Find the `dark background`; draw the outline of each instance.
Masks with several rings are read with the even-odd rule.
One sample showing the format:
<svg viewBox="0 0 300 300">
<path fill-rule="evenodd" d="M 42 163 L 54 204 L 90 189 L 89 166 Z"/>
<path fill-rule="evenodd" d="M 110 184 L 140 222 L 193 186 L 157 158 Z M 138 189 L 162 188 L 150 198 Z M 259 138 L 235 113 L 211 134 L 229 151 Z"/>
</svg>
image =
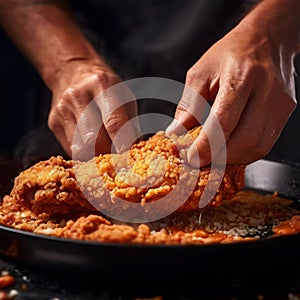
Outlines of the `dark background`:
<svg viewBox="0 0 300 300">
<path fill-rule="evenodd" d="M 23 169 L 38 160 L 47 159 L 50 155 L 65 154 L 61 147 L 48 128 L 47 123 L 48 113 L 50 108 L 51 94 L 36 71 L 32 66 L 10 40 L 3 31 L 0 30 L 0 57 L 1 61 L 0 76 L 0 97 L 1 101 L 0 118 L 0 158 L 3 160 L 12 160 L 20 161 Z M 26 156 L 32 156 L 32 161 L 22 160 Z"/>
<path fill-rule="evenodd" d="M 0 32 L 0 52 L 1 58 L 0 79 L 1 101 L 0 130 L 0 149 L 2 153 L 10 153 L 20 138 L 26 133 L 40 123 L 39 113 L 38 115 L 39 107 L 38 94 L 41 83 L 39 77 L 33 69 L 9 40 L 3 32 Z"/>
</svg>

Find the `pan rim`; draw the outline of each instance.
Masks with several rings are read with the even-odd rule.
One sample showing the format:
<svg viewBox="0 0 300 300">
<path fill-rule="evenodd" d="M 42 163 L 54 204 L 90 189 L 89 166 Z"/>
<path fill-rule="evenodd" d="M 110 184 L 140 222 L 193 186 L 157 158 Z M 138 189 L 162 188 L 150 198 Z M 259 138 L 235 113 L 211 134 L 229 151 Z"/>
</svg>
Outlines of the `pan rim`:
<svg viewBox="0 0 300 300">
<path fill-rule="evenodd" d="M 150 244 L 128 243 L 101 242 L 85 240 L 66 238 L 62 238 L 44 234 L 31 232 L 13 228 L 5 225 L 0 225 L 0 231 L 14 235 L 15 238 L 21 237 L 22 238 L 27 238 L 36 239 L 40 241 L 51 242 L 70 245 L 70 244 L 87 247 L 93 247 L 97 248 L 100 247 L 113 248 L 144 249 L 142 248 L 153 249 L 159 249 L 163 248 L 170 249 L 174 248 L 175 249 L 197 248 L 201 248 L 239 247 L 242 245 L 253 245 L 267 243 L 275 241 L 279 241 L 286 239 L 300 239 L 300 233 L 290 234 L 278 236 L 271 236 L 266 238 L 262 238 L 250 240 L 240 240 L 228 242 L 220 243 L 187 244 Z"/>
</svg>

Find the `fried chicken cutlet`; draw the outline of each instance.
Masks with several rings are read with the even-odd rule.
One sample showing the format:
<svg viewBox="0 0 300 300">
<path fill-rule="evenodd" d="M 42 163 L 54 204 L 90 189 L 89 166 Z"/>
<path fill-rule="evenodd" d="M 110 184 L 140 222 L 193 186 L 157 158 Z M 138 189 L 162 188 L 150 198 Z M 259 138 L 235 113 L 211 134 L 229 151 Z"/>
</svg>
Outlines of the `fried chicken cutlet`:
<svg viewBox="0 0 300 300">
<path fill-rule="evenodd" d="M 223 200 L 230 199 L 239 191 L 244 188 L 244 175 L 245 165 L 227 165 L 223 173 L 218 168 L 204 167 L 199 170 L 193 168 L 186 163 L 186 153 L 193 140 L 199 133 L 202 127 L 196 127 L 184 135 L 167 137 L 164 132 L 158 132 L 147 140 L 136 143 L 127 151 L 121 154 L 102 154 L 86 162 L 67 160 L 60 156 L 52 157 L 48 160 L 42 161 L 23 171 L 15 178 L 14 185 L 10 195 L 14 201 L 36 213 L 46 213 L 50 215 L 68 215 L 76 212 L 93 213 L 100 211 L 107 215 L 111 214 L 115 217 L 125 214 L 139 216 L 144 213 L 150 217 L 158 214 L 164 216 L 174 212 L 194 211 L 199 209 L 199 201 L 210 181 L 209 189 L 215 189 L 216 191 L 208 205 L 219 206 Z"/>
</svg>

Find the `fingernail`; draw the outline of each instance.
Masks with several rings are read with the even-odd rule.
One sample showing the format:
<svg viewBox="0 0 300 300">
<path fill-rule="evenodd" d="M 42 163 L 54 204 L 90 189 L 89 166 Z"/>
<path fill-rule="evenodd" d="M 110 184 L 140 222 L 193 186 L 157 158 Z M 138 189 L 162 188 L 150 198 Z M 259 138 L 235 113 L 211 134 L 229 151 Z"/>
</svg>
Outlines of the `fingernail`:
<svg viewBox="0 0 300 300">
<path fill-rule="evenodd" d="M 188 162 L 193 168 L 197 168 L 204 167 L 210 164 L 210 160 L 205 159 L 200 157 L 198 152 L 194 146 L 191 146 L 187 153 L 187 158 Z"/>
<path fill-rule="evenodd" d="M 75 144 L 71 145 L 71 151 L 74 152 L 78 152 L 82 150 L 82 147 L 79 145 L 73 145 Z"/>
<path fill-rule="evenodd" d="M 78 160 L 79 158 L 79 161 L 82 156 L 83 148 L 81 145 L 72 145 L 71 147 L 71 151 L 72 157 L 74 160 Z"/>
<path fill-rule="evenodd" d="M 177 121 L 173 120 L 170 125 L 169 125 L 165 131 L 165 132 L 167 135 L 171 135 L 173 132 L 176 126 L 176 122 Z"/>
<path fill-rule="evenodd" d="M 186 132 L 186 128 L 182 125 L 181 126 L 180 122 L 174 119 L 171 123 L 167 128 L 165 131 L 166 135 L 176 134 L 178 135 L 182 134 Z"/>
<path fill-rule="evenodd" d="M 196 168 L 200 168 L 200 161 L 198 153 L 199 152 L 195 152 L 195 150 L 191 149 L 189 151 L 188 149 L 187 156 L 188 162 L 192 167 Z"/>
<path fill-rule="evenodd" d="M 112 153 L 114 152 L 118 153 L 122 153 L 131 148 L 130 147 L 130 146 L 123 143 L 123 144 L 121 143 L 119 144 L 115 145 L 117 144 L 112 145 L 114 146 L 114 149 L 112 149 Z"/>
</svg>

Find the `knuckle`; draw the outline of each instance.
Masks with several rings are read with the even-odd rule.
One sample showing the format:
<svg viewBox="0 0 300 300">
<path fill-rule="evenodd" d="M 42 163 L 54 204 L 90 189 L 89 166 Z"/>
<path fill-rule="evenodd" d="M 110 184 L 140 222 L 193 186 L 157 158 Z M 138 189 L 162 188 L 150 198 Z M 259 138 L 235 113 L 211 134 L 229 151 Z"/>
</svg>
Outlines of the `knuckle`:
<svg viewBox="0 0 300 300">
<path fill-rule="evenodd" d="M 289 97 L 288 98 L 287 104 L 289 111 L 289 112 L 293 112 L 296 109 L 297 105 L 297 101 L 295 97 L 291 96 Z"/>
<path fill-rule="evenodd" d="M 186 81 L 188 82 L 192 82 L 195 77 L 196 77 L 196 73 L 194 69 L 195 68 L 191 68 L 187 71 L 186 76 Z"/>
<path fill-rule="evenodd" d="M 98 70 L 96 73 L 91 76 L 91 79 L 95 81 L 98 84 L 100 84 L 104 86 L 107 86 L 109 82 L 109 79 L 107 73 L 103 70 Z"/>
<path fill-rule="evenodd" d="M 264 77 L 265 77 L 271 72 L 268 72 L 268 67 L 261 65 L 263 64 L 253 63 L 249 63 L 248 66 L 247 70 L 247 74 L 251 75 L 252 76 L 258 76 L 259 78 Z"/>
<path fill-rule="evenodd" d="M 282 105 L 282 109 L 280 110 L 280 114 L 279 116 L 281 120 L 283 117 L 285 122 L 295 110 L 297 106 L 297 102 L 296 98 L 290 95 L 287 95 L 287 93 L 285 93 L 280 101 Z"/>
<path fill-rule="evenodd" d="M 239 118 L 239 115 L 237 109 L 234 105 L 229 103 L 223 102 L 215 112 L 215 114 L 221 125 L 223 129 L 225 136 L 230 132 L 236 123 Z"/>
<path fill-rule="evenodd" d="M 267 89 L 269 89 L 274 83 L 276 76 L 274 70 L 274 68 L 272 64 L 268 62 L 263 62 L 265 63 L 252 63 L 249 67 L 247 71 L 247 77 L 248 77 L 256 82 L 260 82 L 258 83 L 262 85 Z"/>
<path fill-rule="evenodd" d="M 48 117 L 48 121 L 47 123 L 49 128 L 53 131 L 54 131 L 60 128 L 60 124 L 58 119 L 56 115 L 52 112 L 50 112 Z"/>
<path fill-rule="evenodd" d="M 65 118 L 69 116 L 70 113 L 69 108 L 68 101 L 65 100 L 65 98 L 60 98 L 57 102 L 55 106 L 55 109 L 57 113 L 61 115 L 61 116 Z M 54 112 L 53 113 L 54 115 Z"/>
<path fill-rule="evenodd" d="M 288 90 L 287 92 L 284 86 L 281 91 L 271 99 L 279 104 L 281 108 L 279 112 L 279 116 L 284 117 L 287 119 L 296 108 L 297 106 L 297 100 L 294 94 L 289 92 Z"/>
<path fill-rule="evenodd" d="M 80 90 L 78 88 L 72 87 L 68 87 L 62 94 L 60 102 L 64 100 L 73 99 L 74 99 L 78 98 L 80 94 Z"/>
<path fill-rule="evenodd" d="M 260 62 L 251 60 L 247 60 L 240 65 L 240 66 L 235 68 L 233 73 L 230 74 L 230 81 L 231 81 L 233 85 L 237 85 L 238 86 L 244 82 L 250 79 L 256 81 L 268 83 L 272 82 L 274 79 L 274 70 L 271 65 L 265 62 L 264 64 Z"/>
<path fill-rule="evenodd" d="M 109 134 L 115 135 L 121 127 L 123 123 L 123 119 L 121 116 L 117 115 L 114 115 L 112 114 L 108 116 L 104 122 L 104 125 L 106 129 Z"/>
<path fill-rule="evenodd" d="M 244 127 L 239 130 L 239 132 L 240 140 L 243 146 L 249 148 L 256 147 L 260 138 L 260 135 L 257 130 L 254 129 L 250 127 Z"/>
<path fill-rule="evenodd" d="M 187 112 L 187 111 L 191 104 L 191 99 L 187 96 L 185 95 L 180 101 L 177 106 L 177 112 Z"/>
<path fill-rule="evenodd" d="M 48 126 L 52 131 L 53 129 L 54 128 L 56 123 L 55 118 L 53 115 L 53 114 L 50 113 L 48 117 L 48 123 L 47 121 Z"/>
<path fill-rule="evenodd" d="M 188 70 L 186 74 L 186 81 L 187 85 L 191 85 L 194 86 L 196 82 L 198 86 L 198 84 L 203 82 L 204 80 L 204 76 L 200 76 L 203 75 L 203 68 L 202 64 L 199 64 L 198 62 L 197 67 L 193 67 Z"/>
<path fill-rule="evenodd" d="M 117 75 L 114 74 L 105 70 L 98 70 L 96 73 L 91 76 L 91 79 L 96 83 L 102 87 L 105 88 L 111 86 L 116 83 L 120 81 Z"/>
</svg>

